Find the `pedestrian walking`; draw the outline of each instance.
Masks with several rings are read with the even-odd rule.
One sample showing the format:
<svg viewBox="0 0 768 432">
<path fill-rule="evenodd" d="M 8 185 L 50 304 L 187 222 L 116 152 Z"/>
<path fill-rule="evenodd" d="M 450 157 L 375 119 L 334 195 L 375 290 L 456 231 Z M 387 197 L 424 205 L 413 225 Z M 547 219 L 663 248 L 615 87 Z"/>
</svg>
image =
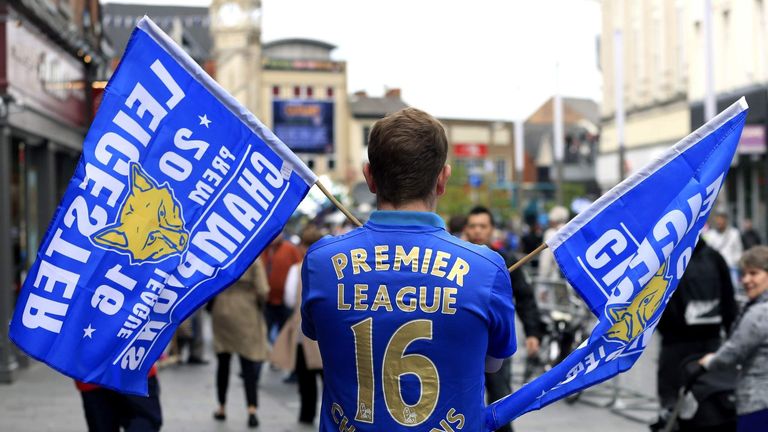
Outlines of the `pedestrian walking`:
<svg viewBox="0 0 768 432">
<path fill-rule="evenodd" d="M 527 282 L 522 268 L 518 268 L 510 274 L 512 283 L 509 288 L 513 293 L 516 312 L 521 320 L 526 338 L 525 343 L 527 356 L 533 356 L 538 353 L 543 332 L 543 325 L 532 287 Z M 486 207 L 478 206 L 470 211 L 467 217 L 467 225 L 465 230 L 468 241 L 477 245 L 490 246 L 495 223 L 492 213 Z M 485 372 L 485 382 L 487 393 L 487 403 L 492 403 L 512 393 L 511 378 L 511 360 L 506 358 L 500 370 L 492 373 Z M 511 423 L 499 429 L 496 432 L 512 432 L 513 428 Z M 512 257 L 505 257 L 499 251 L 495 251 L 504 258 L 507 265 L 513 264 L 516 260 Z"/>
<path fill-rule="evenodd" d="M 768 246 L 758 246 L 748 250 L 742 257 L 740 261 L 742 280 L 746 295 L 749 300 L 736 322 L 732 334 L 715 353 L 708 354 L 700 360 L 700 364 L 709 370 L 739 367 L 736 394 L 736 405 L 738 416 L 738 432 L 764 432 L 768 424 L 768 318 L 768 254 Z"/>
<path fill-rule="evenodd" d="M 209 363 L 204 359 L 203 350 L 204 352 L 203 329 L 203 312 L 200 308 L 187 318 L 179 327 L 174 337 L 176 339 L 172 355 L 176 356 L 179 363 L 186 363 L 192 365 L 204 365 Z M 189 349 L 185 362 L 183 358 L 185 346 Z"/>
<path fill-rule="evenodd" d="M 274 339 L 290 316 L 293 311 L 284 304 L 284 289 L 288 270 L 295 264 L 301 262 L 303 257 L 298 248 L 284 237 L 281 232 L 263 252 L 261 256 L 265 267 L 269 286 L 269 292 L 265 312 L 265 316 L 269 340 L 274 342 Z"/>
<path fill-rule="evenodd" d="M 531 253 L 543 243 L 543 231 L 540 224 L 535 217 L 529 220 L 527 224 L 527 230 L 521 238 L 520 245 L 521 250 L 524 255 L 527 255 Z M 538 274 L 539 260 L 539 253 L 529 261 L 531 270 L 532 269 Z"/>
<path fill-rule="evenodd" d="M 286 279 L 285 296 L 285 303 L 295 311 L 283 327 L 275 342 L 271 355 L 271 363 L 288 372 L 295 370 L 297 378 L 298 390 L 300 396 L 299 423 L 309 425 L 313 424 L 317 413 L 318 385 L 317 380 L 322 377 L 322 360 L 317 342 L 304 336 L 301 330 L 301 263 L 296 263 L 289 271 Z M 300 248 L 303 254 L 308 248 L 322 237 L 321 231 L 313 225 L 309 225 L 302 230 Z"/>
<path fill-rule="evenodd" d="M 729 267 L 733 285 L 738 287 L 738 272 L 739 262 L 743 249 L 741 241 L 741 236 L 738 229 L 730 225 L 727 211 L 720 209 L 715 214 L 713 227 L 706 231 L 703 237 L 708 244 L 722 255 Z"/>
<path fill-rule="evenodd" d="M 543 281 L 550 282 L 562 281 L 563 278 L 559 268 L 555 261 L 553 252 L 548 248 L 539 253 L 539 271 L 538 278 Z M 543 242 L 549 241 L 562 226 L 568 221 L 569 213 L 567 209 L 561 206 L 555 206 L 550 211 L 548 215 L 549 219 L 549 227 L 544 231 L 543 238 Z"/>
<path fill-rule="evenodd" d="M 246 271 L 239 280 L 216 296 L 211 307 L 214 343 L 217 360 L 216 384 L 219 407 L 214 413 L 214 419 L 222 421 L 226 419 L 226 403 L 232 354 L 237 354 L 240 362 L 246 397 L 249 427 L 257 427 L 259 423 L 257 415 L 258 401 L 258 388 L 262 363 L 268 356 L 268 347 L 266 325 L 263 314 L 263 307 L 268 291 L 268 285 L 262 261 L 258 258 Z"/>
<path fill-rule="evenodd" d="M 743 249 L 747 250 L 762 243 L 759 233 L 754 229 L 753 224 L 751 219 L 745 219 L 742 223 L 741 240 Z"/>
<path fill-rule="evenodd" d="M 160 391 L 159 382 L 157 378 L 157 368 L 153 365 L 148 375 L 148 393 L 147 397 L 124 394 L 92 384 L 76 381 L 75 384 L 81 395 L 87 425 L 89 432 L 120 432 L 121 428 L 126 432 L 155 432 L 160 430 L 163 420 L 159 395 Z"/>
<path fill-rule="evenodd" d="M 444 127 L 431 115 L 410 107 L 379 120 L 370 132 L 368 150 L 369 161 L 362 170 L 369 188 L 377 197 L 377 208 L 365 225 L 339 237 L 327 237 L 315 243 L 307 252 L 302 270 L 302 326 L 304 334 L 318 341 L 324 366 L 323 402 L 319 430 L 325 432 L 342 430 L 375 431 L 448 429 L 474 431 L 484 428 L 483 372 L 497 369 L 516 349 L 510 276 L 501 256 L 487 248 L 461 241 L 446 231 L 444 220 L 434 213 L 439 195 L 443 194 L 452 168 L 446 164 L 448 144 Z"/>
<path fill-rule="evenodd" d="M 661 411 L 659 420 L 655 425 L 655 430 L 661 430 L 667 422 L 671 421 L 670 415 L 678 401 L 679 389 L 685 384 L 682 372 L 686 361 L 690 360 L 691 356 L 700 355 L 717 350 L 721 344 L 721 334 L 727 334 L 733 323 L 737 313 L 737 306 L 729 269 L 725 261 L 719 253 L 700 240 L 696 245 L 685 272 L 677 288 L 666 307 L 657 328 L 661 337 L 661 345 L 657 375 L 657 393 L 659 397 Z M 679 432 L 708 430 L 726 432 L 731 418 L 698 420 L 694 418 L 689 421 L 680 422 Z"/>
</svg>

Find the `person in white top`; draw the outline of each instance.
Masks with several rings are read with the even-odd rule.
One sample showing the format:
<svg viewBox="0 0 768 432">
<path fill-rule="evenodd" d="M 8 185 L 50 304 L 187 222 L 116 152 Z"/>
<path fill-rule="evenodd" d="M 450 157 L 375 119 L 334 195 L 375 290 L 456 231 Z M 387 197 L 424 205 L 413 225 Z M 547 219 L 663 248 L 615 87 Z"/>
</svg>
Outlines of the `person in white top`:
<svg viewBox="0 0 768 432">
<path fill-rule="evenodd" d="M 539 264 L 539 279 L 543 281 L 552 282 L 562 281 L 562 275 L 554 259 L 554 255 L 550 249 L 546 249 L 540 253 Z M 550 210 L 548 215 L 549 221 L 549 228 L 544 232 L 543 241 L 545 242 L 552 238 L 555 234 L 569 219 L 569 213 L 567 209 L 561 206 L 555 206 Z"/>
<path fill-rule="evenodd" d="M 704 234 L 704 239 L 710 247 L 716 250 L 722 255 L 731 271 L 731 276 L 735 287 L 739 285 L 738 265 L 743 251 L 740 233 L 737 228 L 729 224 L 728 214 L 723 210 L 719 210 L 715 213 L 713 226 Z"/>
</svg>

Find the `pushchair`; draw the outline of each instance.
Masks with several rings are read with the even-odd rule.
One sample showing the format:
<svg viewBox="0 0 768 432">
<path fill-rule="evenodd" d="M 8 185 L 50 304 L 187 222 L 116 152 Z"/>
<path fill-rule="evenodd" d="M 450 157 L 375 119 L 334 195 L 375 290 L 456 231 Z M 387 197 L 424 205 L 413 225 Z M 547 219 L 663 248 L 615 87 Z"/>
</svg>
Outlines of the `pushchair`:
<svg viewBox="0 0 768 432">
<path fill-rule="evenodd" d="M 650 426 L 652 432 L 735 432 L 737 415 L 735 405 L 736 370 L 716 371 L 708 371 L 699 366 L 698 361 L 702 355 L 695 355 L 688 358 L 683 362 L 682 375 L 686 384 L 680 389 L 679 398 L 673 410 L 660 418 L 658 422 Z"/>
</svg>

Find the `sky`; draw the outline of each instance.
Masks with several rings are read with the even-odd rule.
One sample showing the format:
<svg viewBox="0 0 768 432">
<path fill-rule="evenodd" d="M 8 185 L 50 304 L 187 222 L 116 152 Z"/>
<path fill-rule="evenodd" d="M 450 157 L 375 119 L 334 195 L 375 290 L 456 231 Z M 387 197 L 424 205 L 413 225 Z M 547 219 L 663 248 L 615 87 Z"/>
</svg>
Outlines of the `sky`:
<svg viewBox="0 0 768 432">
<path fill-rule="evenodd" d="M 333 59 L 347 61 L 348 92 L 364 90 L 371 96 L 382 96 L 387 88 L 400 88 L 405 102 L 439 117 L 498 120 L 514 120 L 527 117 L 558 90 L 564 96 L 590 98 L 599 102 L 602 96 L 597 48 L 601 22 L 600 2 L 595 0 L 382 0 L 262 0 L 262 42 L 285 38 L 310 38 L 324 41 L 337 46 L 332 55 Z M 105 2 L 167 4 L 206 6 L 211 0 L 110 0 Z"/>
</svg>

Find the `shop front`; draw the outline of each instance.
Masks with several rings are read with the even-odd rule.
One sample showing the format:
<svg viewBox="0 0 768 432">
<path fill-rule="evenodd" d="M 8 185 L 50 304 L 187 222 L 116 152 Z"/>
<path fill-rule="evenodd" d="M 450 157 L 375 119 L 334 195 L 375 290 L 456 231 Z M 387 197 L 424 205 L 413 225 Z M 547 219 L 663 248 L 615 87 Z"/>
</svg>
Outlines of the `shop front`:
<svg viewBox="0 0 768 432">
<path fill-rule="evenodd" d="M 63 48 L 51 38 L 31 20 L 9 8 L 7 12 L 9 19 L 0 22 L 0 322 L 9 323 L 17 295 L 29 268 L 34 261 L 40 244 L 58 203 L 67 187 L 79 157 L 87 124 L 91 117 L 91 103 L 90 56 L 82 56 Z M 0 382 L 12 382 L 16 368 L 26 364 L 26 357 L 19 354 L 7 338 L 8 326 L 0 326 Z"/>
<path fill-rule="evenodd" d="M 717 112 L 722 111 L 744 95 L 749 105 L 749 111 L 744 129 L 729 173 L 719 199 L 720 203 L 729 213 L 732 224 L 741 230 L 745 220 L 750 219 L 765 243 L 768 230 L 768 186 L 768 157 L 766 153 L 766 129 L 768 125 L 768 88 L 761 85 L 738 90 L 731 93 L 718 95 Z M 691 124 L 693 131 L 704 123 L 703 108 L 701 102 L 691 104 Z"/>
</svg>

